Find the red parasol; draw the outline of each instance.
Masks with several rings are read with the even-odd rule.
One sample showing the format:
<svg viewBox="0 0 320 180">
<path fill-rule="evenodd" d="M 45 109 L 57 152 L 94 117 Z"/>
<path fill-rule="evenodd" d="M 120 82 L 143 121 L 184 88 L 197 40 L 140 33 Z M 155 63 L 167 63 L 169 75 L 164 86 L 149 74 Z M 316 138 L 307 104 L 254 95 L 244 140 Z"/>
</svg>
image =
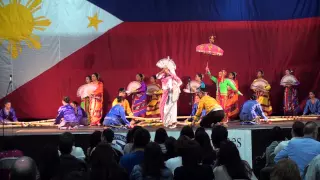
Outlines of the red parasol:
<svg viewBox="0 0 320 180">
<path fill-rule="evenodd" d="M 206 54 L 220 56 L 222 56 L 224 52 L 219 46 L 213 44 L 214 42 L 214 40 L 215 36 L 210 36 L 209 39 L 209 43 L 205 44 L 198 45 L 196 48 L 196 52 L 200 52 Z"/>
</svg>

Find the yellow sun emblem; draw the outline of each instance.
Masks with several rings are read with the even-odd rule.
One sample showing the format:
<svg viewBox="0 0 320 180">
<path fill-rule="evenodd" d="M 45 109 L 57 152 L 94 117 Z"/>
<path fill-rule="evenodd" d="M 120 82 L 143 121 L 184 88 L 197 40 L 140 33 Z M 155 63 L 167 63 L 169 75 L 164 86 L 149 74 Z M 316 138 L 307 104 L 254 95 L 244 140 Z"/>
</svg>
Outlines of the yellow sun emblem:
<svg viewBox="0 0 320 180">
<path fill-rule="evenodd" d="M 26 5 L 21 4 L 21 0 L 10 0 L 8 4 L 6 5 L 0 0 L 0 20 L 1 24 L 0 33 L 0 46 L 4 40 L 8 41 L 8 45 L 7 49 L 8 53 L 11 53 L 11 57 L 15 60 L 22 51 L 21 42 L 25 41 L 29 48 L 41 49 L 40 37 L 34 34 L 32 34 L 34 29 L 38 30 L 43 31 L 52 23 L 47 19 L 43 16 L 37 17 L 33 17 L 33 14 L 41 8 L 42 0 L 28 0 Z"/>
</svg>

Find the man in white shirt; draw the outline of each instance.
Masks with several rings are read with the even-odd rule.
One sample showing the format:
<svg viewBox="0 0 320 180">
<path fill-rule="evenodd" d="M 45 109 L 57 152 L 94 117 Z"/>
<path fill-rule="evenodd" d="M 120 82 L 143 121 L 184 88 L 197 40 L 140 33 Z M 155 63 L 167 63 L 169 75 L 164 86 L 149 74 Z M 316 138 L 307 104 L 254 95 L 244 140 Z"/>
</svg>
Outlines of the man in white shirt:
<svg viewBox="0 0 320 180">
<path fill-rule="evenodd" d="M 298 138 L 300 138 L 304 136 L 303 130 L 304 128 L 304 123 L 300 121 L 295 121 L 292 126 L 292 128 L 291 132 L 292 138 L 291 140 Z M 277 145 L 277 146 L 274 151 L 275 156 L 277 154 L 283 149 L 287 146 L 290 140 L 286 140 L 288 141 L 283 141 Z"/>
</svg>

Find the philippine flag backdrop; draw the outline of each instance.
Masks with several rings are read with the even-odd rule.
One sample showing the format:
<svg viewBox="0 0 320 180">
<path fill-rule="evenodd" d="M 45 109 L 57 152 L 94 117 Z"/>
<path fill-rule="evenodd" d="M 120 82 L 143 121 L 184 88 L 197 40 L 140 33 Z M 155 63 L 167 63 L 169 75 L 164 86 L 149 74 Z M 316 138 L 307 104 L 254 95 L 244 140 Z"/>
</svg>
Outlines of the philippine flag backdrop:
<svg viewBox="0 0 320 180">
<path fill-rule="evenodd" d="M 83 84 L 86 76 L 95 72 L 99 73 L 104 84 L 104 115 L 109 108 L 120 87 L 126 87 L 129 82 L 134 80 L 136 73 L 143 73 L 147 78 L 159 71 L 155 64 L 159 59 L 169 56 L 173 58 L 177 65 L 177 74 L 186 82 L 189 75 L 192 79 L 197 72 L 203 73 L 207 62 L 212 72 L 216 73 L 223 68 L 229 71 L 237 71 L 240 89 L 246 95 L 240 99 L 241 103 L 251 95 L 249 87 L 254 78 L 257 70 L 263 70 L 266 78 L 272 86 L 271 93 L 271 99 L 275 114 L 282 112 L 283 88 L 278 84 L 286 68 L 294 69 L 296 77 L 302 82 L 299 88 L 299 97 L 302 102 L 307 96 L 307 92 L 311 90 L 319 91 L 320 69 L 320 5 L 319 0 L 198 0 L 55 0 L 0 0 L 0 99 L 10 99 L 20 118 L 51 118 L 55 116 L 63 96 L 69 96 L 74 100 L 79 100 L 76 96 L 77 88 Z M 216 35 L 216 42 L 225 52 L 224 56 L 220 57 L 205 55 L 195 52 L 195 48 L 198 44 L 207 43 L 210 35 Z M 178 106 L 179 114 L 188 114 L 190 110 L 189 102 L 190 98 L 187 94 L 182 93 Z M 10 73 L 13 75 L 13 92 L 6 96 Z M 211 94 L 214 95 L 215 87 L 206 76 L 205 82 L 212 87 Z"/>
</svg>

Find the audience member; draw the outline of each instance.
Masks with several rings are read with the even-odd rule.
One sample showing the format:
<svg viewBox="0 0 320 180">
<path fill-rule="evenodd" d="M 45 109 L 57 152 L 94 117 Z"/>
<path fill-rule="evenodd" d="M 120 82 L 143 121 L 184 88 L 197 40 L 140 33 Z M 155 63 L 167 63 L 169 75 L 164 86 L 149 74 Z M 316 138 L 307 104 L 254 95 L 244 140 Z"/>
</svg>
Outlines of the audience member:
<svg viewBox="0 0 320 180">
<path fill-rule="evenodd" d="M 240 156 L 239 152 L 236 146 L 233 142 L 232 142 L 228 140 L 221 142 L 220 147 L 217 158 L 216 166 L 213 171 L 214 173 L 215 180 L 223 180 L 242 179 L 256 179 L 248 163 L 247 162 L 242 160 Z"/>
<path fill-rule="evenodd" d="M 284 136 L 283 136 L 281 128 L 278 126 L 274 126 L 276 127 L 273 127 L 270 133 L 271 134 L 271 138 L 270 138 L 272 142 L 266 149 L 265 155 L 266 161 L 266 165 L 264 166 L 268 167 L 273 166 L 275 164 L 274 159 L 275 156 L 274 151 L 276 147 L 280 142 L 284 140 Z"/>
<path fill-rule="evenodd" d="M 167 138 L 165 142 L 166 152 L 165 157 L 165 161 L 167 161 L 169 159 L 177 157 L 177 155 L 175 145 L 177 140 L 173 137 L 171 136 Z"/>
<path fill-rule="evenodd" d="M 140 126 L 135 126 L 134 128 L 129 130 L 126 137 L 126 143 L 127 143 L 124 148 L 124 154 L 129 154 L 132 150 L 133 144 L 133 140 L 134 134 L 137 130 L 143 128 Z"/>
<path fill-rule="evenodd" d="M 301 180 L 299 169 L 295 162 L 289 159 L 282 159 L 275 165 L 272 172 L 270 176 L 270 180 Z"/>
<path fill-rule="evenodd" d="M 311 162 L 306 170 L 306 174 L 305 175 L 304 180 L 320 180 L 320 155 L 317 155 Z"/>
<path fill-rule="evenodd" d="M 201 147 L 201 155 L 202 157 L 201 162 L 202 164 L 213 165 L 216 158 L 216 152 L 214 151 L 210 141 L 209 135 L 204 131 L 197 131 L 195 134 L 195 139 L 199 144 Z"/>
<path fill-rule="evenodd" d="M 220 147 L 220 143 L 227 140 L 228 138 L 228 132 L 226 128 L 226 127 L 219 125 L 212 127 L 211 140 L 214 147 L 215 148 L 218 150 Z"/>
<path fill-rule="evenodd" d="M 181 129 L 180 136 L 186 136 L 190 138 L 190 139 L 194 139 L 195 135 L 193 130 L 191 126 L 185 126 Z"/>
<path fill-rule="evenodd" d="M 85 159 L 85 155 L 83 149 L 80 147 L 76 147 L 75 144 L 74 136 L 70 133 L 69 132 L 70 136 L 71 138 L 72 136 L 72 150 L 71 155 L 75 157 L 80 160 L 84 161 Z M 60 151 L 62 150 L 58 151 L 60 156 L 62 153 Z"/>
<path fill-rule="evenodd" d="M 67 174 L 73 171 L 87 171 L 87 169 L 86 165 L 83 160 L 78 159 L 70 153 L 72 153 L 72 151 L 74 143 L 74 137 L 71 133 L 67 132 L 66 132 L 61 135 L 60 134 L 59 145 L 59 149 L 61 153 L 60 158 L 60 166 L 58 172 L 59 179 L 63 179 Z"/>
<path fill-rule="evenodd" d="M 104 142 L 102 142 L 96 147 L 95 151 L 93 151 L 91 159 L 91 172 L 90 174 L 91 180 L 124 180 L 129 179 L 127 173 L 126 173 L 124 168 L 120 167 L 116 161 L 116 160 L 113 153 L 114 149 L 108 143 Z"/>
<path fill-rule="evenodd" d="M 300 121 L 295 121 L 292 126 L 292 128 L 291 132 L 292 138 L 291 140 L 298 138 L 300 138 L 304 136 L 303 130 L 304 128 L 304 123 Z M 277 154 L 288 145 L 289 141 L 289 140 L 287 141 L 283 141 L 277 145 L 277 146 L 274 151 L 275 156 Z"/>
<path fill-rule="evenodd" d="M 193 140 L 189 140 L 186 145 L 184 150 L 182 154 L 182 164 L 184 164 L 180 167 L 177 167 L 174 172 L 174 179 L 177 180 L 197 180 L 195 179 L 204 180 L 212 180 L 214 177 L 213 172 L 211 166 L 207 165 L 200 165 L 201 159 L 201 150 L 200 146 L 197 142 Z"/>
<path fill-rule="evenodd" d="M 161 128 L 157 129 L 155 133 L 154 142 L 158 143 L 160 145 L 161 149 L 164 154 L 167 152 L 165 144 L 165 142 L 168 137 L 166 130 L 164 128 Z"/>
<path fill-rule="evenodd" d="M 10 180 L 36 180 L 37 178 L 37 168 L 36 164 L 32 158 L 24 156 L 16 160 L 11 169 L 10 176 Z"/>
<path fill-rule="evenodd" d="M 313 158 L 320 154 L 320 143 L 316 139 L 318 135 L 318 127 L 316 123 L 311 121 L 307 123 L 306 124 L 304 128 L 304 137 L 302 138 L 294 139 L 290 141 L 286 147 L 277 154 L 275 158 L 275 162 L 277 162 L 282 159 L 285 158 L 289 158 L 295 162 L 298 166 L 299 167 L 300 175 L 302 176 L 306 167 L 311 161 Z"/>
<path fill-rule="evenodd" d="M 87 172 L 79 171 L 74 171 L 66 175 L 64 179 L 62 180 L 92 180 L 89 178 L 89 174 Z"/>
<path fill-rule="evenodd" d="M 146 145 L 150 142 L 150 135 L 149 131 L 143 128 L 139 128 L 134 134 L 133 143 L 133 151 L 130 153 L 123 156 L 120 160 L 120 165 L 126 169 L 129 175 L 131 172 L 134 166 L 139 164 L 143 161 L 144 155 L 144 149 Z"/>
<path fill-rule="evenodd" d="M 114 135 L 114 134 L 113 130 L 112 130 L 108 128 L 109 129 L 105 129 L 102 134 L 101 139 L 102 142 L 106 142 L 107 143 L 113 148 L 114 152 L 114 156 L 117 162 L 119 162 L 121 157 L 123 156 L 123 151 L 120 145 L 113 143 Z"/>
<path fill-rule="evenodd" d="M 102 135 L 101 131 L 94 131 L 90 136 L 89 148 L 87 150 L 87 156 L 89 160 L 90 158 L 90 157 L 92 153 L 92 152 L 101 141 L 101 135 Z"/>
<path fill-rule="evenodd" d="M 163 180 L 173 180 L 173 175 L 171 171 L 166 167 L 165 166 L 163 157 L 163 153 L 159 144 L 151 142 L 145 148 L 144 155 L 144 159 L 140 165 L 138 165 L 134 166 L 133 170 L 130 176 L 130 180 L 143 180 L 141 179 L 156 180 L 160 179 Z"/>
<path fill-rule="evenodd" d="M 60 160 L 57 146 L 53 145 L 46 145 L 43 150 L 41 155 L 41 159 L 39 168 L 41 180 L 49 180 L 53 179 L 57 177 L 60 164 Z"/>
<path fill-rule="evenodd" d="M 18 158 L 23 156 L 23 152 L 19 150 L 18 151 L 16 147 L 15 146 L 15 141 L 13 137 L 10 137 L 8 136 L 3 138 L 2 151 L 0 153 L 0 161 L 3 158 L 10 158 L 14 157 Z"/>
<path fill-rule="evenodd" d="M 195 132 L 195 134 L 196 134 L 201 131 L 205 131 L 205 128 L 203 127 L 198 127 Z"/>
</svg>

